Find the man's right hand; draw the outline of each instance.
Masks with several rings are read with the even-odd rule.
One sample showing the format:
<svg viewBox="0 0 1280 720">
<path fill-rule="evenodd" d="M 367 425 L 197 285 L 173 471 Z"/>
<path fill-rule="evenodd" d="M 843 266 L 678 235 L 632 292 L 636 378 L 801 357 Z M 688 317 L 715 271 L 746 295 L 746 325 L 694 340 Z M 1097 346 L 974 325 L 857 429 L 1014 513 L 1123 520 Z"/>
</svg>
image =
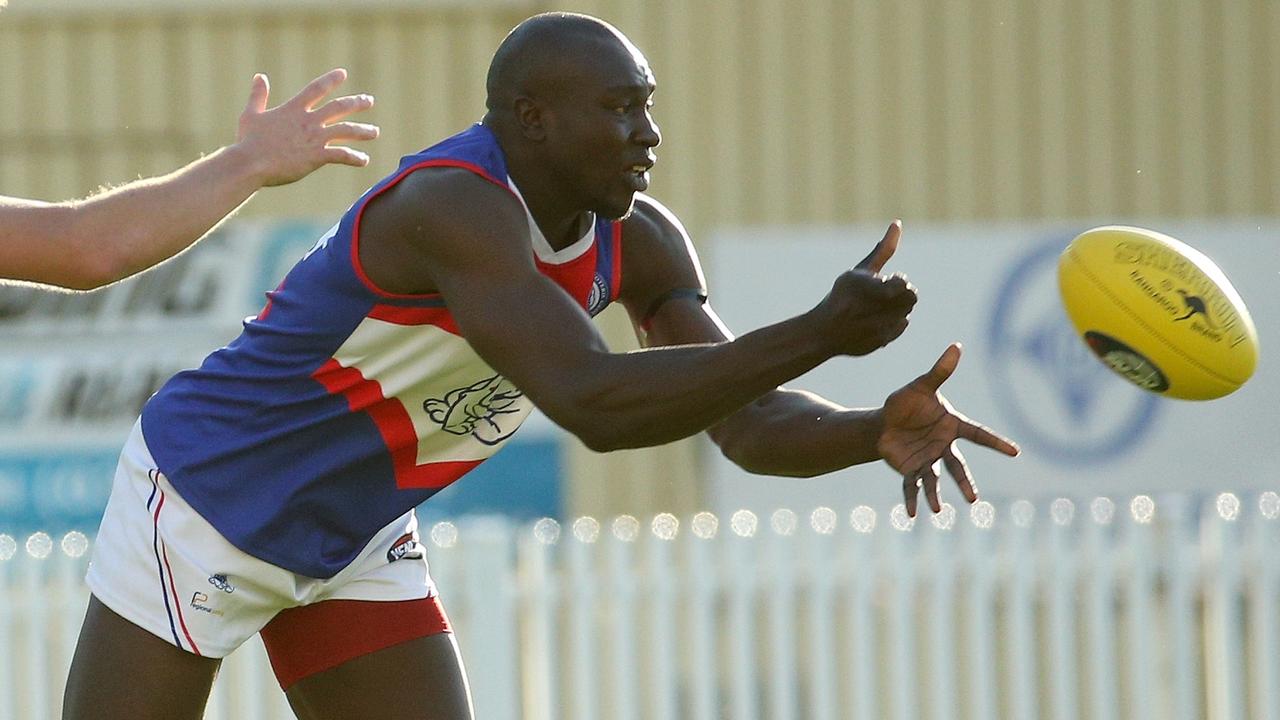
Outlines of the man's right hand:
<svg viewBox="0 0 1280 720">
<path fill-rule="evenodd" d="M 854 268 L 838 276 L 830 292 L 811 313 L 818 321 L 823 335 L 830 343 L 834 354 L 861 356 L 868 354 L 888 344 L 901 335 L 908 325 L 908 317 L 917 300 L 916 290 L 901 273 L 885 276 L 879 273 L 896 249 L 901 230 L 900 221 L 894 220 L 885 235 L 868 256 Z"/>
</svg>

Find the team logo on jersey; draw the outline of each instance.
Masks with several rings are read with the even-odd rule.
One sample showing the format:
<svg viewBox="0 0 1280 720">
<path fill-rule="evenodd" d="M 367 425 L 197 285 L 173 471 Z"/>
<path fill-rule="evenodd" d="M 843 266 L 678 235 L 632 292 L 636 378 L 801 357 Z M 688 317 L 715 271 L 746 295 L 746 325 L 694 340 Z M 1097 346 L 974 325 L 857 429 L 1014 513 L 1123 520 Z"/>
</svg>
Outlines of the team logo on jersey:
<svg viewBox="0 0 1280 720">
<path fill-rule="evenodd" d="M 587 305 L 587 310 L 589 314 L 593 316 L 599 313 L 607 306 L 609 298 L 609 289 L 606 281 L 601 274 L 597 273 L 593 277 L 592 286 L 589 293 Z"/>
<path fill-rule="evenodd" d="M 394 562 L 405 558 L 414 559 L 420 559 L 425 557 L 420 545 L 412 533 L 405 533 L 396 539 L 386 554 L 388 562 Z"/>
<path fill-rule="evenodd" d="M 423 409 L 431 420 L 437 423 L 447 432 L 457 435 L 470 435 L 485 445 L 496 445 L 515 432 L 520 423 L 519 415 L 522 409 L 519 401 L 524 395 L 502 376 L 496 375 L 468 386 L 451 390 L 442 398 L 429 398 L 423 404 Z M 506 419 L 507 414 L 518 417 Z M 507 427 L 502 426 L 505 418 Z"/>
</svg>

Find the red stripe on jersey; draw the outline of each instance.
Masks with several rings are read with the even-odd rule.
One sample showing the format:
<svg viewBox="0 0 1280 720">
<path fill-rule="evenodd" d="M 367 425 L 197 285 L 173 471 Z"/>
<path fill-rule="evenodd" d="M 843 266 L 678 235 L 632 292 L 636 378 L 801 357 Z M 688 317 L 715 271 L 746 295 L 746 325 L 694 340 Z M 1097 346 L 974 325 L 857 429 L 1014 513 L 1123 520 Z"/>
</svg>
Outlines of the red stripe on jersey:
<svg viewBox="0 0 1280 720">
<path fill-rule="evenodd" d="M 443 307 L 404 307 L 380 304 L 375 306 L 368 314 L 369 318 L 404 326 L 433 325 L 455 335 L 462 336 L 449 310 Z"/>
<path fill-rule="evenodd" d="M 594 279 L 598 246 L 593 238 L 592 246 L 581 255 L 561 264 L 547 263 L 535 257 L 536 268 L 562 288 L 583 308 L 587 307 L 590 294 Z"/>
<path fill-rule="evenodd" d="M 366 412 L 374 423 L 391 456 L 397 488 L 441 488 L 456 480 L 483 461 L 457 461 L 417 464 L 418 435 L 412 421 L 401 402 L 394 398 L 385 398 L 378 382 L 364 378 L 358 369 L 345 367 L 332 358 L 313 373 L 312 377 L 332 394 L 339 394 L 345 397 L 352 412 Z"/>
<path fill-rule="evenodd" d="M 449 461 L 432 463 L 424 465 L 416 465 L 416 456 L 412 454 L 402 458 L 393 453 L 393 460 L 396 470 L 397 487 L 404 489 L 430 489 L 446 487 L 483 462 L 482 460 L 466 461 Z"/>
</svg>

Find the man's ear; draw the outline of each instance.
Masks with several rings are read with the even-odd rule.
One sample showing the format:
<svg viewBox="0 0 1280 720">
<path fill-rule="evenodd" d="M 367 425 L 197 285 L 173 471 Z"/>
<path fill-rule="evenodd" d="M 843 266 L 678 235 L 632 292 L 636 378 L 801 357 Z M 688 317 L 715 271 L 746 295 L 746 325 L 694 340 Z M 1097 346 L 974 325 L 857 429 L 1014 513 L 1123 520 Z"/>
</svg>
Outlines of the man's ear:
<svg viewBox="0 0 1280 720">
<path fill-rule="evenodd" d="M 546 133 L 542 108 L 531 98 L 520 96 L 514 102 L 514 117 L 521 134 L 528 139 L 535 142 L 540 142 L 545 139 Z"/>
</svg>

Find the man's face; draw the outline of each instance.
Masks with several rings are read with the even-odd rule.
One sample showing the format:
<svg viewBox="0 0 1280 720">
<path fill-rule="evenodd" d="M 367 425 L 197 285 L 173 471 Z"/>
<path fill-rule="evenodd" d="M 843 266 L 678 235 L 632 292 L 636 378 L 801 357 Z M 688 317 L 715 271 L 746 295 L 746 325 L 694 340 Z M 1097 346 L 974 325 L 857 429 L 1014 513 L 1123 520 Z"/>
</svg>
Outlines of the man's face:
<svg viewBox="0 0 1280 720">
<path fill-rule="evenodd" d="M 587 208 L 607 218 L 621 218 L 630 212 L 636 192 L 647 190 L 650 170 L 655 160 L 652 150 L 662 139 L 650 113 L 655 80 L 643 55 L 629 43 L 601 41 L 589 46 L 592 50 L 567 63 L 567 70 L 547 100 L 547 153 L 558 182 Z"/>
</svg>

